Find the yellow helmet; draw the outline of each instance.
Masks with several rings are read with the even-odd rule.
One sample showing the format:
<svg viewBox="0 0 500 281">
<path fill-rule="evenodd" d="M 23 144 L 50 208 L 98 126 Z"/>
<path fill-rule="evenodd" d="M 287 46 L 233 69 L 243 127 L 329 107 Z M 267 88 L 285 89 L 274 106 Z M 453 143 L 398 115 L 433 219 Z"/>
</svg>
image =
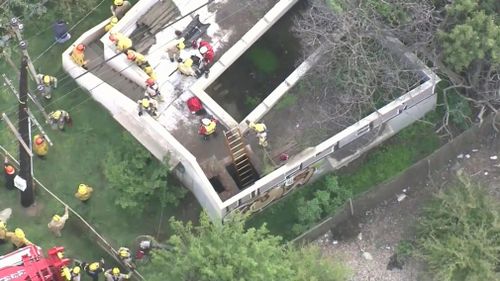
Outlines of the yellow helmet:
<svg viewBox="0 0 500 281">
<path fill-rule="evenodd" d="M 118 267 L 114 267 L 112 270 L 112 274 L 115 275 L 119 275 L 120 273 L 120 269 Z"/>
<path fill-rule="evenodd" d="M 120 248 L 119 251 L 119 256 L 123 258 L 127 258 L 130 257 L 131 253 L 130 255 L 130 250 L 127 248 Z"/>
<path fill-rule="evenodd" d="M 144 98 L 144 99 L 141 100 L 141 105 L 146 108 L 149 107 L 150 103 L 149 99 Z"/>
<path fill-rule="evenodd" d="M 99 269 L 100 266 L 98 262 L 94 262 L 89 265 L 89 270 L 92 271 L 97 271 L 95 270 Z"/>
<path fill-rule="evenodd" d="M 65 278 L 65 280 L 71 280 L 71 273 L 69 269 L 65 265 L 61 270 L 61 276 Z"/>
<path fill-rule="evenodd" d="M 184 65 L 187 67 L 191 67 L 193 65 L 193 61 L 190 57 L 188 60 L 187 58 L 184 62 Z"/>
<path fill-rule="evenodd" d="M 118 22 L 118 18 L 115 16 L 111 17 L 110 23 L 111 22 L 113 24 L 119 23 Z"/>
<path fill-rule="evenodd" d="M 177 45 L 177 47 L 179 50 L 183 50 L 185 47 L 185 43 L 184 45 L 185 38 L 181 38 L 180 40 L 179 38 L 179 41 Z"/>
<path fill-rule="evenodd" d="M 56 222 L 58 222 L 62 219 L 61 218 L 60 216 L 56 214 L 56 215 L 53 216 L 52 220 Z"/>
<path fill-rule="evenodd" d="M 83 184 L 80 184 L 78 187 L 78 191 L 77 189 L 78 194 L 83 195 L 87 194 L 88 190 L 87 185 Z"/>
<path fill-rule="evenodd" d="M 43 76 L 43 81 L 46 85 L 50 84 L 51 80 L 50 76 L 46 75 Z"/>
<path fill-rule="evenodd" d="M 25 238 L 25 234 L 23 230 L 19 228 L 16 228 L 14 232 L 15 236 L 20 239 L 24 239 Z"/>
<path fill-rule="evenodd" d="M 122 0 L 114 0 L 114 5 L 119 6 L 123 5 L 124 3 L 124 1 Z"/>
<path fill-rule="evenodd" d="M 79 274 L 81 270 L 82 269 L 78 266 L 75 266 L 72 270 L 73 273 L 75 274 Z"/>
</svg>

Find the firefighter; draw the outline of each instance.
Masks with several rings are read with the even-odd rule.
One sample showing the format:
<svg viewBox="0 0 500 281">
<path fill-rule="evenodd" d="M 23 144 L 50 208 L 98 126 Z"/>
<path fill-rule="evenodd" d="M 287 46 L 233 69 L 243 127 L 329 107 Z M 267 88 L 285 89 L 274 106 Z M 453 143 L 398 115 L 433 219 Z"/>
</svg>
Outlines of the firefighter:
<svg viewBox="0 0 500 281">
<path fill-rule="evenodd" d="M 69 280 L 74 281 L 80 281 L 81 277 L 81 270 L 80 266 L 76 266 L 71 269 L 71 279 Z"/>
<path fill-rule="evenodd" d="M 7 157 L 5 157 L 4 162 L 4 170 L 5 178 L 6 188 L 11 190 L 15 188 L 14 183 L 14 179 L 16 176 L 16 171 L 15 167 L 11 164 L 9 162 Z"/>
<path fill-rule="evenodd" d="M 188 76 L 195 76 L 196 74 L 195 70 L 193 68 L 193 60 L 192 58 L 188 58 L 183 62 L 178 64 L 178 69 L 181 74 Z"/>
<path fill-rule="evenodd" d="M 109 35 L 109 40 L 114 43 L 118 52 L 124 52 L 126 53 L 131 47 L 132 49 L 133 44 L 132 40 L 128 37 L 122 34 L 123 33 L 114 32 Z"/>
<path fill-rule="evenodd" d="M 201 40 L 203 41 L 200 41 L 198 50 L 202 56 L 202 63 L 199 68 L 196 72 L 197 77 L 202 77 L 200 76 L 204 74 L 206 78 L 208 78 L 210 65 L 213 63 L 215 53 L 214 52 L 213 48 L 210 44 L 209 42 L 205 41 Z"/>
<path fill-rule="evenodd" d="M 6 240 L 8 231 L 7 228 L 6 224 L 5 222 L 0 220 L 0 244 L 4 244 Z"/>
<path fill-rule="evenodd" d="M 110 20 L 106 26 L 104 28 L 105 32 L 107 32 L 111 30 L 118 22 L 118 18 L 116 16 L 112 16 L 110 19 Z"/>
<path fill-rule="evenodd" d="M 64 227 L 65 223 L 69 217 L 68 206 L 65 206 L 65 212 L 63 216 L 55 215 L 52 218 L 48 225 L 49 230 L 57 237 L 61 237 L 61 231 Z"/>
<path fill-rule="evenodd" d="M 150 78 L 149 77 L 146 81 L 147 93 L 150 98 L 155 98 L 153 99 L 159 98 L 157 99 L 161 98 L 161 93 L 159 87 L 159 86 L 154 79 Z"/>
<path fill-rule="evenodd" d="M 45 157 L 43 156 L 47 155 L 49 147 L 47 142 L 43 135 L 38 134 L 34 136 L 33 141 L 33 150 L 36 155 L 40 157 Z"/>
<path fill-rule="evenodd" d="M 149 65 L 144 55 L 140 54 L 140 53 L 133 50 L 128 50 L 127 53 L 127 59 L 136 63 L 136 65 L 142 68 L 147 67 L 145 66 Z"/>
<path fill-rule="evenodd" d="M 37 76 L 38 84 L 37 89 L 40 94 L 46 99 L 50 99 L 53 89 L 57 88 L 58 82 L 57 78 L 56 77 L 44 74 L 38 74 Z"/>
<path fill-rule="evenodd" d="M 141 67 L 146 74 L 151 78 L 156 81 L 157 79 L 157 77 L 152 66 L 148 63 L 147 62 Z"/>
<path fill-rule="evenodd" d="M 104 264 L 103 260 L 102 260 L 98 262 L 86 263 L 82 263 L 84 271 L 91 277 L 93 281 L 98 281 L 99 279 L 99 274 L 104 272 L 103 264 Z"/>
<path fill-rule="evenodd" d="M 61 44 L 64 43 L 70 39 L 71 39 L 71 36 L 69 32 L 68 31 L 67 23 L 62 20 L 59 20 L 55 22 L 52 27 L 54 33 L 55 39 L 56 42 Z"/>
<path fill-rule="evenodd" d="M 51 125 L 52 129 L 57 129 L 57 128 L 63 131 L 66 123 L 69 127 L 72 123 L 72 120 L 68 112 L 67 112 L 63 110 L 57 110 L 49 113 L 49 118 L 48 123 Z"/>
<path fill-rule="evenodd" d="M 182 62 L 182 58 L 181 60 L 180 55 L 181 51 L 185 48 L 185 42 L 184 44 L 185 38 L 180 38 L 175 45 L 167 49 L 167 53 L 171 62 L 173 62 L 177 60 L 177 62 Z"/>
<path fill-rule="evenodd" d="M 106 281 L 121 281 L 127 279 L 129 279 L 131 275 L 131 273 L 125 274 L 121 273 L 120 269 L 118 267 L 114 267 L 114 268 L 106 270 L 104 273 L 105 277 L 106 277 Z"/>
<path fill-rule="evenodd" d="M 121 19 L 131 7 L 131 3 L 129 1 L 119 0 L 114 0 L 113 3 L 114 4 L 110 7 L 111 11 L 112 14 L 119 19 Z"/>
<path fill-rule="evenodd" d="M 78 65 L 85 69 L 89 69 L 88 68 L 87 66 L 88 62 L 85 58 L 84 52 L 86 47 L 85 46 L 85 45 L 80 43 L 72 50 L 71 54 L 70 54 L 73 61 Z"/>
<path fill-rule="evenodd" d="M 132 269 L 136 268 L 135 267 L 132 261 L 132 258 L 131 253 L 129 248 L 125 247 L 120 247 L 118 250 L 118 255 L 120 259 L 126 266 Z"/>
<path fill-rule="evenodd" d="M 263 147 L 267 147 L 268 146 L 267 137 L 267 128 L 265 124 L 263 123 L 257 123 L 251 122 L 247 120 L 246 123 L 247 123 L 249 128 L 256 133 L 256 137 L 257 137 L 259 141 L 259 145 Z"/>
<path fill-rule="evenodd" d="M 151 116 L 156 117 L 158 116 L 157 109 L 157 104 L 156 100 L 152 99 L 151 99 L 147 96 L 140 100 L 138 100 L 139 113 L 138 111 L 138 116 L 142 116 L 144 111 L 148 112 Z"/>
<path fill-rule="evenodd" d="M 204 141 L 209 139 L 207 138 L 211 135 L 216 135 L 217 122 L 216 121 L 213 117 L 209 118 L 202 118 L 200 121 L 201 124 L 200 125 L 198 133 L 203 136 Z"/>
<path fill-rule="evenodd" d="M 85 203 L 91 197 L 93 190 L 93 188 L 85 184 L 79 184 L 78 189 L 77 187 L 77 192 L 75 193 L 75 197 L 77 198 L 81 201 Z"/>
<path fill-rule="evenodd" d="M 73 280 L 72 279 L 71 275 L 71 271 L 68 267 L 64 266 L 61 269 L 61 274 L 62 280 L 69 281 Z"/>
<path fill-rule="evenodd" d="M 6 234 L 7 240 L 8 238 L 13 245 L 14 249 L 18 249 L 32 244 L 26 237 L 24 232 L 21 228 L 16 228 L 14 232 L 7 232 Z"/>
</svg>

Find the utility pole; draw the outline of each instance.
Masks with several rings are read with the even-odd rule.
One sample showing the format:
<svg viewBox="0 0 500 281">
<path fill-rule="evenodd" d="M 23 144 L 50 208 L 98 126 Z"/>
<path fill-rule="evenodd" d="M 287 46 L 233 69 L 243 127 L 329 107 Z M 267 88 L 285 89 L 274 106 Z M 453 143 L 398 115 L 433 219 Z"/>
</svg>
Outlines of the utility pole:
<svg viewBox="0 0 500 281">
<path fill-rule="evenodd" d="M 28 62 L 29 58 L 23 55 L 21 63 L 19 86 L 19 104 L 18 119 L 19 131 L 24 143 L 29 145 L 30 149 L 32 148 L 31 141 L 31 124 L 28 112 L 27 100 L 28 98 Z M 24 191 L 21 191 L 21 205 L 24 207 L 30 207 L 34 202 L 33 178 L 32 161 L 32 156 L 25 151 L 21 142 L 20 141 L 19 149 L 20 169 L 19 176 L 26 181 L 26 185 Z"/>
</svg>

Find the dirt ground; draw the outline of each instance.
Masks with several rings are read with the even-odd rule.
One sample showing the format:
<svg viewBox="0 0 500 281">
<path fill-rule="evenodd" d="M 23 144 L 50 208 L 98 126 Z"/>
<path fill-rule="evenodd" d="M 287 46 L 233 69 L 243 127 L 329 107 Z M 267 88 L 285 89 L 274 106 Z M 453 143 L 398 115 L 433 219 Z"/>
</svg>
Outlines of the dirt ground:
<svg viewBox="0 0 500 281">
<path fill-rule="evenodd" d="M 402 241 L 414 239 L 414 227 L 422 210 L 422 206 L 431 198 L 431 193 L 455 180 L 458 174 L 463 173 L 484 186 L 491 195 L 500 200 L 500 184 L 498 180 L 500 176 L 500 139 L 495 134 L 479 138 L 481 142 L 456 155 L 455 161 L 450 161 L 448 166 L 439 171 L 423 186 L 410 186 L 406 188 L 406 197 L 399 203 L 397 199 L 398 194 L 395 194 L 392 200 L 384 202 L 377 207 L 355 218 L 352 223 L 345 223 L 337 227 L 342 231 L 331 230 L 315 241 L 321 248 L 325 255 L 330 255 L 341 259 L 353 270 L 353 276 L 349 281 L 429 281 L 423 274 L 425 268 L 423 264 L 413 259 L 407 260 L 402 269 L 387 270 L 387 266 L 391 256 L 395 253 L 397 245 Z M 362 255 L 362 251 L 368 252 L 373 259 L 367 259 Z"/>
</svg>

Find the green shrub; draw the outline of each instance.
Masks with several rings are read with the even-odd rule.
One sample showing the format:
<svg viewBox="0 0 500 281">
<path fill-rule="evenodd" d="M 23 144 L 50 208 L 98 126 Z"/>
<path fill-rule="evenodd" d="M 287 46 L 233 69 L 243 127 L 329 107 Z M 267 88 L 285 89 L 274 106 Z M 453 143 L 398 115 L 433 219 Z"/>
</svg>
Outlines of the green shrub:
<svg viewBox="0 0 500 281">
<path fill-rule="evenodd" d="M 440 281 L 499 280 L 499 275 L 495 272 L 500 264 L 500 204 L 489 198 L 487 193 L 481 188 L 473 184 L 466 179 L 462 179 L 457 185 L 437 194 L 435 200 L 425 209 L 423 217 L 418 228 L 417 253 L 427 264 L 435 279 Z"/>
</svg>

